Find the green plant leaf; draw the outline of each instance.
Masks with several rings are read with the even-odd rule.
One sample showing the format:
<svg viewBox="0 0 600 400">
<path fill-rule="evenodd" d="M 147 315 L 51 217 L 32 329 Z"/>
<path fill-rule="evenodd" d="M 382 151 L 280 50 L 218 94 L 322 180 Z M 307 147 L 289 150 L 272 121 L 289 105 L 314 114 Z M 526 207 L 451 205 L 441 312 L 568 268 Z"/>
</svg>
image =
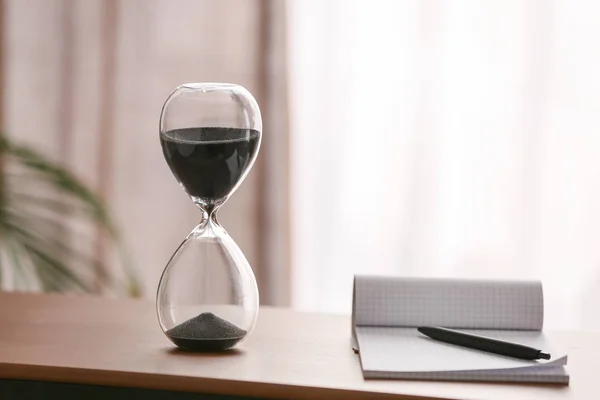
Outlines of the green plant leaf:
<svg viewBox="0 0 600 400">
<path fill-rule="evenodd" d="M 87 277 L 99 276 L 106 277 L 111 289 L 121 291 L 133 296 L 141 295 L 139 281 L 118 232 L 101 200 L 70 172 L 29 147 L 16 144 L 4 136 L 0 136 L 0 156 L 10 168 L 3 168 L 0 183 L 0 243 L 14 272 L 14 286 L 31 286 L 31 279 L 26 279 L 30 275 L 36 277 L 44 291 L 64 291 L 68 290 L 87 291 L 93 290 Z M 120 274 L 115 274 L 114 269 L 98 261 L 93 254 L 88 254 L 80 248 L 75 247 L 70 239 L 76 236 L 78 243 L 85 242 L 92 243 L 95 239 L 74 231 L 68 221 L 75 218 L 90 227 L 100 227 L 119 256 L 121 268 Z"/>
<path fill-rule="evenodd" d="M 27 276 L 25 272 L 26 266 L 23 265 L 24 259 L 25 258 L 19 250 L 18 245 L 14 240 L 9 240 L 5 245 L 8 255 L 14 267 L 13 271 L 14 275 L 13 281 L 15 289 L 20 290 L 18 289 L 27 288 L 28 284 Z"/>
<path fill-rule="evenodd" d="M 68 249 L 69 247 L 56 241 L 57 249 L 61 251 L 58 254 L 54 251 L 47 248 L 44 239 L 19 226 L 12 225 L 9 221 L 4 221 L 4 233 L 8 229 L 13 233 L 11 238 L 16 242 L 25 250 L 30 258 L 36 262 L 36 268 L 41 265 L 50 270 L 44 270 L 49 274 L 61 277 L 66 281 L 70 281 L 74 286 L 84 289 L 87 287 L 72 270 L 60 259 L 66 255 L 62 252 Z"/>
</svg>

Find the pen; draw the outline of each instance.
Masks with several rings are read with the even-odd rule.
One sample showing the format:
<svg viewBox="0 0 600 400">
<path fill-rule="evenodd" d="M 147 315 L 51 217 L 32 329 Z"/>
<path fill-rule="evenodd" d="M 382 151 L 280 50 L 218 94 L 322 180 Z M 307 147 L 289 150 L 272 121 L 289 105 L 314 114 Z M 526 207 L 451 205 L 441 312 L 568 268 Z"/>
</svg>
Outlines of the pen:
<svg viewBox="0 0 600 400">
<path fill-rule="evenodd" d="M 477 335 L 465 333 L 459 331 L 438 327 L 419 327 L 418 331 L 432 339 L 469 348 L 526 360 L 549 359 L 551 358 L 550 354 L 545 353 L 538 349 L 523 345 Z"/>
</svg>

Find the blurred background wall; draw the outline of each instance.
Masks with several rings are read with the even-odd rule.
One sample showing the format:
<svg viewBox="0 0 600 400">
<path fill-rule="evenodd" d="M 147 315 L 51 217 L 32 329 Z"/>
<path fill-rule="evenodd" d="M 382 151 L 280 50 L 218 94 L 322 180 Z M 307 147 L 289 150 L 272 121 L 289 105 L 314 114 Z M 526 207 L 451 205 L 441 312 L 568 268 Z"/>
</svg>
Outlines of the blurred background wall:
<svg viewBox="0 0 600 400">
<path fill-rule="evenodd" d="M 593 1 L 539 0 L 480 1 L 474 0 L 434 1 L 309 1 L 290 1 L 290 51 L 293 169 L 292 214 L 304 216 L 293 222 L 295 305 L 308 309 L 349 310 L 354 272 L 427 276 L 543 279 L 547 326 L 600 328 L 600 245 L 600 51 L 599 32 L 600 3 Z"/>
<path fill-rule="evenodd" d="M 197 221 L 200 215 L 177 185 L 163 159 L 158 141 L 158 121 L 161 105 L 175 85 L 196 81 L 222 81 L 243 84 L 257 97 L 265 120 L 262 150 L 251 175 L 220 212 L 221 222 L 246 254 L 257 275 L 263 304 L 291 305 L 300 309 L 348 313 L 351 305 L 352 275 L 358 273 L 543 280 L 548 327 L 600 329 L 596 310 L 600 305 L 600 50 L 598 39 L 600 8 L 596 1 L 538 0 L 519 1 L 267 0 L 86 0 L 3 0 L 3 126 L 7 134 L 31 144 L 65 165 L 99 192 L 114 214 L 145 286 L 145 296 L 152 299 L 161 271 L 172 252 Z M 101 236 L 95 240 L 100 257 L 112 257 Z"/>
<path fill-rule="evenodd" d="M 287 160 L 286 98 L 284 52 L 278 49 L 285 41 L 283 3 L 263 0 L 240 1 L 98 0 L 5 0 L 3 6 L 4 63 L 2 70 L 4 85 L 4 128 L 7 134 L 32 145 L 66 166 L 98 192 L 108 205 L 118 224 L 141 278 L 147 298 L 154 296 L 161 272 L 172 253 L 200 219 L 200 213 L 179 187 L 164 161 L 159 142 L 158 122 L 162 105 L 172 90 L 181 83 L 202 81 L 231 82 L 243 85 L 255 95 L 263 113 L 265 135 L 260 157 L 245 183 L 219 213 L 220 220 L 245 253 L 257 276 L 263 303 L 289 303 L 287 236 L 287 212 L 286 169 L 278 159 Z M 103 237 L 96 237 L 99 257 L 112 257 Z M 269 265 L 285 265 L 269 272 Z M 277 252 L 266 252 L 271 247 L 277 247 Z M 270 284 L 273 279 L 284 283 Z M 275 168 L 266 168 L 275 162 Z"/>
</svg>

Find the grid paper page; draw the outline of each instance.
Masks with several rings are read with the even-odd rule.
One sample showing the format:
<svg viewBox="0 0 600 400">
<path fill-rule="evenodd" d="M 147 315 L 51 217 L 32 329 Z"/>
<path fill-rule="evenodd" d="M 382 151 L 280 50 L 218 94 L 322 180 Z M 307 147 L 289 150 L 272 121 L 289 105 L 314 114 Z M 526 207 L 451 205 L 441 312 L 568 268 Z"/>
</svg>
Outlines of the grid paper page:
<svg viewBox="0 0 600 400">
<path fill-rule="evenodd" d="M 518 343 L 542 349 L 552 354 L 552 359 L 537 361 L 522 360 L 462 347 L 433 340 L 422 335 L 414 328 L 357 327 L 356 332 L 360 350 L 361 364 L 365 378 L 387 378 L 461 380 L 487 380 L 568 383 L 568 376 L 563 368 L 568 359 L 564 353 L 558 353 L 550 345 L 541 331 L 482 330 L 463 330 L 466 332 Z"/>
<path fill-rule="evenodd" d="M 440 326 L 454 328 L 532 330 L 541 330 L 543 323 L 543 295 L 541 283 L 536 281 L 501 281 L 479 280 L 411 278 L 357 275 L 354 282 L 353 317 L 353 326 L 378 326 L 401 327 Z"/>
</svg>

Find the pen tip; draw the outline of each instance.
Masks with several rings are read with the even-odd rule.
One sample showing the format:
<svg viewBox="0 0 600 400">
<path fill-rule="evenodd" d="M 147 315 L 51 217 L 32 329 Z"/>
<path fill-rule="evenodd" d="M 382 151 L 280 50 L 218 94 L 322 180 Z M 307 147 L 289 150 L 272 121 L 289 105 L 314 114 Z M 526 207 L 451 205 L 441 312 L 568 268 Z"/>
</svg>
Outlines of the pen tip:
<svg viewBox="0 0 600 400">
<path fill-rule="evenodd" d="M 538 357 L 541 359 L 549 360 L 551 359 L 551 355 L 547 353 L 540 352 Z"/>
</svg>

